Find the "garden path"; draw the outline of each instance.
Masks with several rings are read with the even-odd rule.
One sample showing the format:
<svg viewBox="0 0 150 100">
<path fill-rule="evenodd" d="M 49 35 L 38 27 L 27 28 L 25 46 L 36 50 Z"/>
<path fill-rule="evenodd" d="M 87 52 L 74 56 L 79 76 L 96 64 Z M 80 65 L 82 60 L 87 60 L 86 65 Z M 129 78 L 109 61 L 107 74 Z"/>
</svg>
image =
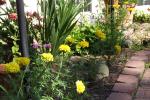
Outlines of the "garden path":
<svg viewBox="0 0 150 100">
<path fill-rule="evenodd" d="M 150 60 L 150 49 L 145 50 L 139 51 L 134 54 L 133 55 L 127 62 L 125 65 L 125 67 L 119 76 L 112 90 L 112 92 L 108 98 L 106 99 L 109 100 L 150 100 L 150 68 L 145 68 L 145 64 L 149 62 Z"/>
</svg>

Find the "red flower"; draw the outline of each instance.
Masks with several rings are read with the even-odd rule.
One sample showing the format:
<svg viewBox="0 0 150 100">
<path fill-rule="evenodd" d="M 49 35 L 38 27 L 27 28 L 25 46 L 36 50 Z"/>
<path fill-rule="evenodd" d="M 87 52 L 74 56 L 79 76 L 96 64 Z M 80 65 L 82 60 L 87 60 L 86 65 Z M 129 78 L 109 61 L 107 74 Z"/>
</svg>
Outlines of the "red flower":
<svg viewBox="0 0 150 100">
<path fill-rule="evenodd" d="M 2 5 L 6 3 L 6 1 L 4 0 L 0 0 L 0 5 Z"/>
<path fill-rule="evenodd" d="M 11 20 L 16 20 L 17 18 L 17 14 L 15 13 L 10 13 L 12 14 L 8 14 L 8 18 Z"/>
</svg>

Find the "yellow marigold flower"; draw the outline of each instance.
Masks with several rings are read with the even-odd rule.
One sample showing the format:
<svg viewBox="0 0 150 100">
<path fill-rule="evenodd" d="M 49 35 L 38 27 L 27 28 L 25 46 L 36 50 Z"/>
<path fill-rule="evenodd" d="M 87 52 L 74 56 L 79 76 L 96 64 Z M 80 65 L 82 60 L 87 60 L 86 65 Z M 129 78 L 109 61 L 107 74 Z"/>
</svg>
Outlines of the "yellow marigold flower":
<svg viewBox="0 0 150 100">
<path fill-rule="evenodd" d="M 129 4 L 129 2 L 127 1 L 125 1 L 124 4 Z"/>
<path fill-rule="evenodd" d="M 98 38 L 100 38 L 100 40 L 105 41 L 106 39 L 106 34 L 101 31 L 102 30 L 97 30 L 96 33 L 95 33 Z"/>
<path fill-rule="evenodd" d="M 79 41 L 79 46 L 81 46 L 83 48 L 89 47 L 89 42 L 84 40 L 80 42 Z"/>
<path fill-rule="evenodd" d="M 41 54 L 41 59 L 45 62 L 50 62 L 54 60 L 53 55 L 50 53 L 45 53 Z"/>
<path fill-rule="evenodd" d="M 135 10 L 135 8 L 134 7 L 130 7 L 126 9 L 131 12 Z"/>
<path fill-rule="evenodd" d="M 77 82 L 76 80 L 76 91 L 80 94 L 84 92 L 85 90 L 85 86 L 82 81 L 78 80 Z"/>
<path fill-rule="evenodd" d="M 15 62 L 9 62 L 11 63 L 4 64 L 4 68 L 7 73 L 16 73 L 20 72 L 20 66 Z"/>
<path fill-rule="evenodd" d="M 118 9 L 120 6 L 121 5 L 115 4 L 114 3 L 113 8 Z"/>
<path fill-rule="evenodd" d="M 19 63 L 20 67 L 29 65 L 30 63 L 30 59 L 27 57 L 16 57 L 18 58 L 14 58 L 13 61 L 15 61 L 18 65 Z"/>
<path fill-rule="evenodd" d="M 69 35 L 68 37 L 67 35 L 66 42 L 73 43 L 74 43 L 75 39 L 70 36 L 72 35 Z"/>
<path fill-rule="evenodd" d="M 69 46 L 64 44 L 62 44 L 61 46 L 60 44 L 59 50 L 63 52 L 70 52 L 71 50 Z"/>
<path fill-rule="evenodd" d="M 119 45 L 115 45 L 115 48 L 114 46 L 116 54 L 119 54 L 121 51 L 121 46 Z"/>
</svg>

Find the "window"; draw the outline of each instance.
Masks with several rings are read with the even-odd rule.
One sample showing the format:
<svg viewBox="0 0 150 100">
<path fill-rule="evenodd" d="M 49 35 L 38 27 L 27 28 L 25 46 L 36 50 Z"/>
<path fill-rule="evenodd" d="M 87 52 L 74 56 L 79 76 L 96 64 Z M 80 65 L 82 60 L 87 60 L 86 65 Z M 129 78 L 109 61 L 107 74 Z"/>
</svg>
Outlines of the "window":
<svg viewBox="0 0 150 100">
<path fill-rule="evenodd" d="M 150 0 L 138 0 L 138 5 L 150 5 Z"/>
</svg>

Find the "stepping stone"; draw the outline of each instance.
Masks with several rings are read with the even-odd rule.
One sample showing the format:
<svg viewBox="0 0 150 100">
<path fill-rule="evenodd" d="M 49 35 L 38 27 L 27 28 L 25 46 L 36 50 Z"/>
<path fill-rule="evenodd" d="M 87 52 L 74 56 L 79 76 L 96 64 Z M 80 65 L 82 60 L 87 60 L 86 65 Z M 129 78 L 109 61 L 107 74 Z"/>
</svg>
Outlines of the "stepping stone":
<svg viewBox="0 0 150 100">
<path fill-rule="evenodd" d="M 140 67 L 142 68 L 124 68 L 122 72 L 122 74 L 129 75 L 133 75 L 137 77 L 138 78 L 139 78 L 143 75 L 144 69 L 145 68 Z"/>
<path fill-rule="evenodd" d="M 146 100 L 146 99 L 150 100 L 150 87 L 146 87 L 144 88 L 140 87 L 138 90 L 135 98 L 138 99 L 142 99 Z"/>
<path fill-rule="evenodd" d="M 137 85 L 138 83 L 138 78 L 136 76 L 130 75 L 124 75 L 123 74 L 119 75 L 119 78 L 117 80 L 117 82 L 123 83 L 127 83 L 133 85 Z"/>
<path fill-rule="evenodd" d="M 111 93 L 109 97 L 108 96 L 107 100 L 132 100 L 132 98 L 129 94 L 125 93 Z"/>
<path fill-rule="evenodd" d="M 135 91 L 137 87 L 138 86 L 126 83 L 115 83 L 114 87 L 113 87 L 112 91 L 116 92 L 127 93 L 132 95 Z"/>
<path fill-rule="evenodd" d="M 137 61 L 129 60 L 125 65 L 125 67 L 134 68 L 144 68 L 145 66 L 145 65 L 144 61 Z"/>
<path fill-rule="evenodd" d="M 140 55 L 141 56 L 132 56 L 130 60 L 139 61 L 141 61 L 148 62 L 149 58 L 148 60 L 148 56 L 144 56 Z"/>
</svg>

